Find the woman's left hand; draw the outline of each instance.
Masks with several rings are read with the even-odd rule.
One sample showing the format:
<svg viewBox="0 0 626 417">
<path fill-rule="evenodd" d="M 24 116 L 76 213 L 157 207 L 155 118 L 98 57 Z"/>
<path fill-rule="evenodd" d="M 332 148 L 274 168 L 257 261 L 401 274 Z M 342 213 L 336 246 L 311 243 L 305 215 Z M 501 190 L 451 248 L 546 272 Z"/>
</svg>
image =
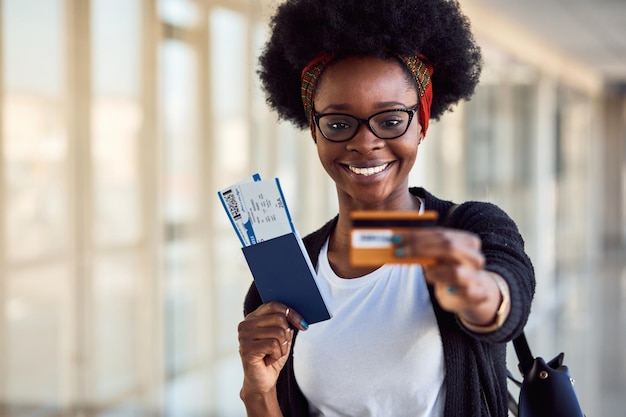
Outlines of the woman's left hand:
<svg viewBox="0 0 626 417">
<path fill-rule="evenodd" d="M 435 290 L 435 296 L 443 309 L 456 314 L 465 322 L 479 326 L 489 326 L 495 321 L 497 312 L 502 300 L 501 292 L 493 277 L 494 273 L 484 270 L 485 259 L 481 249 L 481 241 L 478 236 L 466 231 L 442 228 L 424 228 L 400 234 L 396 240 L 400 242 L 396 246 L 396 253 L 404 257 L 417 257 L 430 258 L 435 261 L 432 265 L 424 266 L 424 274 L 427 282 L 433 285 Z"/>
</svg>

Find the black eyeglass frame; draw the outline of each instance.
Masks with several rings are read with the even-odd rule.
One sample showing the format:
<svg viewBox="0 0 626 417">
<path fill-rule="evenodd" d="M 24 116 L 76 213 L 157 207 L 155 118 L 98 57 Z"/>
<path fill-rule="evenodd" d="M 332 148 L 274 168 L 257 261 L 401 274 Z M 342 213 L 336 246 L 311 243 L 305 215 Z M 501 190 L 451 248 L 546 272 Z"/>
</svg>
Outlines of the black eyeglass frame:
<svg viewBox="0 0 626 417">
<path fill-rule="evenodd" d="M 362 124 L 366 124 L 371 132 L 377 137 L 384 140 L 391 140 L 396 139 L 404 135 L 408 130 L 415 114 L 419 106 L 419 103 L 410 108 L 401 108 L 385 110 L 376 113 L 370 116 L 366 119 L 362 119 L 352 115 L 344 113 L 316 113 L 313 117 L 316 125 L 319 131 L 326 140 L 336 143 L 348 142 L 356 136 Z M 390 113 L 393 112 L 404 112 L 408 114 L 409 118 L 405 129 L 401 134 L 391 137 L 381 137 L 370 124 L 370 121 L 377 116 L 386 113 Z M 328 138 L 324 133 L 320 125 L 320 119 L 326 116 L 345 116 L 357 120 L 358 124 L 351 136 L 345 139 L 337 140 Z"/>
</svg>

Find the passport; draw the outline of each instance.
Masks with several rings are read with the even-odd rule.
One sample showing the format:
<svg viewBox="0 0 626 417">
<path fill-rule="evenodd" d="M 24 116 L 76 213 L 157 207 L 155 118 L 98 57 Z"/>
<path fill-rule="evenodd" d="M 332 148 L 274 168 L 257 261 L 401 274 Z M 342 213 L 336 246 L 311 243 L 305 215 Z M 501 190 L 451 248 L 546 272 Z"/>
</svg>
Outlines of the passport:
<svg viewBox="0 0 626 417">
<path fill-rule="evenodd" d="M 278 301 L 299 312 L 308 324 L 311 324 L 330 319 L 331 315 L 316 283 L 316 274 L 304 245 L 294 225 L 278 178 L 262 180 L 259 174 L 254 175 L 218 192 L 218 196 L 242 245 L 242 251 L 252 275 L 263 302 Z"/>
<path fill-rule="evenodd" d="M 264 304 L 270 301 L 279 301 L 300 313 L 307 323 L 311 324 L 330 319 L 330 314 L 315 281 L 315 272 L 300 237 L 293 232 L 282 236 L 242 248 L 244 255 Z"/>
</svg>

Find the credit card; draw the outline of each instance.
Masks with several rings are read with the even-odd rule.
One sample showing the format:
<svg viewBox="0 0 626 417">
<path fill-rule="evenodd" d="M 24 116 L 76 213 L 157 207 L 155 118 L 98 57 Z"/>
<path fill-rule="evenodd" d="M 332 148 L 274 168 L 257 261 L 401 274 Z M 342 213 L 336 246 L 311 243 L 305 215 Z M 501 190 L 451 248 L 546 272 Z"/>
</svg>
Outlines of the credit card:
<svg viewBox="0 0 626 417">
<path fill-rule="evenodd" d="M 392 236 L 412 229 L 426 227 L 433 227 L 437 225 L 438 213 L 434 211 L 425 211 L 421 213 L 414 211 L 355 211 L 350 214 L 352 225 L 351 236 L 350 259 L 351 264 L 356 267 L 367 267 L 380 266 L 387 263 L 400 264 L 412 264 L 431 265 L 436 261 L 432 258 L 418 257 L 395 257 L 395 251 L 396 247 L 392 241 Z"/>
</svg>

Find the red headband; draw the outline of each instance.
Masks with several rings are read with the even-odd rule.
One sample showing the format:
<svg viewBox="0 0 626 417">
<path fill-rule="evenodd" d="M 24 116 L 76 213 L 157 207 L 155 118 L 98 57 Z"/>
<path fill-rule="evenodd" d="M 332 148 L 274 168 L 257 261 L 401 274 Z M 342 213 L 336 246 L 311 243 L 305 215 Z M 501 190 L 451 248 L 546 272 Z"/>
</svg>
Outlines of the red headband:
<svg viewBox="0 0 626 417">
<path fill-rule="evenodd" d="M 414 78 L 417 87 L 419 98 L 419 120 L 422 126 L 424 137 L 426 134 L 430 117 L 430 112 L 433 95 L 431 79 L 434 69 L 426 57 L 420 54 L 416 56 L 408 57 L 399 56 L 400 60 L 407 66 Z M 315 126 L 313 117 L 314 99 L 315 89 L 321 75 L 328 65 L 334 58 L 333 54 L 324 53 L 316 57 L 308 64 L 304 68 L 301 75 L 301 95 L 305 113 L 308 117 L 312 133 L 314 136 Z"/>
</svg>

